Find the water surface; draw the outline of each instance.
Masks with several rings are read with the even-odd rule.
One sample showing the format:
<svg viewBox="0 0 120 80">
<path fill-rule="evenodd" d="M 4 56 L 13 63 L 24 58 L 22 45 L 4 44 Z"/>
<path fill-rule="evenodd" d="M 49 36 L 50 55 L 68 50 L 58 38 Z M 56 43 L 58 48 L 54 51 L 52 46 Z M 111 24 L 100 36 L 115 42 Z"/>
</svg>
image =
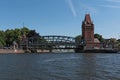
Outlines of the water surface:
<svg viewBox="0 0 120 80">
<path fill-rule="evenodd" d="M 0 80 L 120 80 L 120 54 L 91 54 L 71 53 L 48 53 L 46 54 L 0 54 Z"/>
</svg>

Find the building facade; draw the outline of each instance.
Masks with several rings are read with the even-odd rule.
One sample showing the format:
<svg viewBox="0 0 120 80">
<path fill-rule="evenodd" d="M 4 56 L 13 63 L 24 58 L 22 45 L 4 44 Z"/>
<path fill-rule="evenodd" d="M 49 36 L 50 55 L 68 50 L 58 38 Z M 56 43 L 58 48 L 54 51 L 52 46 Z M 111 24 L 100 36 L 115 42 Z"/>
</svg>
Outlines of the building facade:
<svg viewBox="0 0 120 80">
<path fill-rule="evenodd" d="M 85 41 L 86 45 L 85 47 L 88 49 L 97 48 L 95 47 L 100 48 L 100 44 L 99 39 L 98 41 L 95 37 L 94 39 L 94 25 L 92 21 L 91 20 L 90 14 L 86 14 L 85 17 L 84 21 L 82 23 L 82 39 Z"/>
</svg>

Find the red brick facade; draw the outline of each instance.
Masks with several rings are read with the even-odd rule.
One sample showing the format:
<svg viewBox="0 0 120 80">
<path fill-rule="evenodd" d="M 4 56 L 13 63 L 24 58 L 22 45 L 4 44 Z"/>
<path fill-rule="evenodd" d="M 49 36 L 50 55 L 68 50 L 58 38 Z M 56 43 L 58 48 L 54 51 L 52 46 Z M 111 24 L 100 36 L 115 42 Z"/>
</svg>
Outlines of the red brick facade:
<svg viewBox="0 0 120 80">
<path fill-rule="evenodd" d="M 90 14 L 86 14 L 85 17 L 84 21 L 82 23 L 82 37 L 86 42 L 86 46 L 87 50 L 89 48 L 94 48 L 96 45 L 96 47 L 101 45 L 99 43 L 95 44 L 97 43 L 94 43 L 94 25 L 92 21 L 91 22 Z"/>
</svg>

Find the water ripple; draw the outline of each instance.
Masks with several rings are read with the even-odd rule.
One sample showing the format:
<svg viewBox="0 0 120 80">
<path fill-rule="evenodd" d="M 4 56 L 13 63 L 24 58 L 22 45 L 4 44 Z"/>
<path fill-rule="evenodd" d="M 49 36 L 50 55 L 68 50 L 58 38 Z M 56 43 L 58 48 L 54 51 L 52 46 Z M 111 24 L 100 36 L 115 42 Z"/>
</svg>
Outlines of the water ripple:
<svg viewBox="0 0 120 80">
<path fill-rule="evenodd" d="M 120 80 L 120 55 L 118 54 L 79 54 L 71 53 L 59 54 L 52 53 L 48 54 L 10 54 L 0 54 L 0 80 Z"/>
</svg>

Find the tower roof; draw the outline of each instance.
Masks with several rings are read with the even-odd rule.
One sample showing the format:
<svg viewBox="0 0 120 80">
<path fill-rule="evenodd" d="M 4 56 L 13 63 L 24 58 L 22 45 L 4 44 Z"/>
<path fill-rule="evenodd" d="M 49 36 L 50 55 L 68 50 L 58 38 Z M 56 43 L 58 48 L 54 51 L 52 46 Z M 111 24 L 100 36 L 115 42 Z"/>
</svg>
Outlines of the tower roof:
<svg viewBox="0 0 120 80">
<path fill-rule="evenodd" d="M 92 23 L 91 19 L 90 14 L 86 14 L 85 17 L 84 21 L 87 23 Z"/>
</svg>

